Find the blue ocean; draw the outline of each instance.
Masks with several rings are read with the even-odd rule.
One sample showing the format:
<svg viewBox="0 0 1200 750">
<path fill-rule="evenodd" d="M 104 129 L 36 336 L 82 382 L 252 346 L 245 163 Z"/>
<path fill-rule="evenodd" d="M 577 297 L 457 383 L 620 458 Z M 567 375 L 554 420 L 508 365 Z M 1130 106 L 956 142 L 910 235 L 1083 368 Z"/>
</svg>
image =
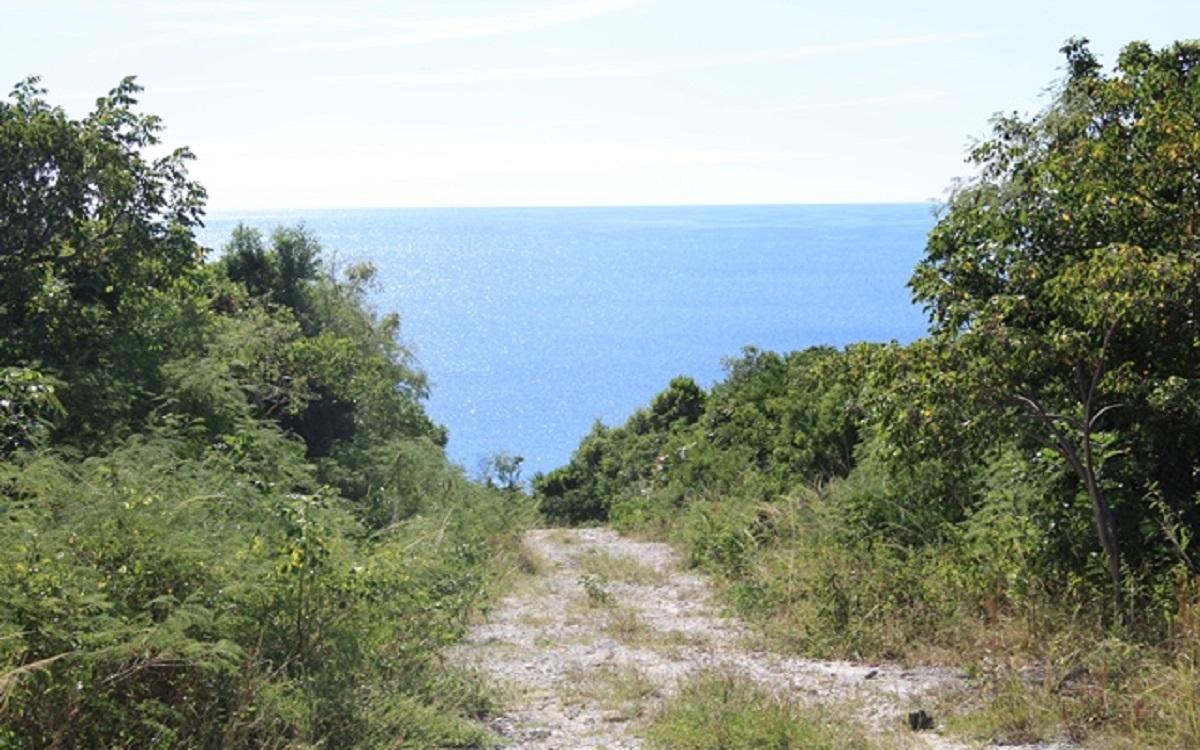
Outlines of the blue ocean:
<svg viewBox="0 0 1200 750">
<path fill-rule="evenodd" d="M 264 230 L 301 221 L 320 238 L 327 254 L 343 265 L 369 260 L 379 271 L 373 302 L 379 312 L 400 312 L 403 337 L 432 381 L 429 414 L 450 429 L 449 455 L 473 473 L 485 457 L 501 450 L 524 457 L 525 476 L 561 465 L 596 420 L 617 424 L 682 373 L 707 386 L 723 376 L 722 360 L 751 345 L 782 352 L 822 344 L 839 346 L 858 341 L 911 340 L 925 333 L 925 316 L 911 301 L 906 284 L 935 219 L 928 204 L 885 205 L 706 206 L 606 208 L 372 209 L 210 215 L 199 239 L 208 247 L 219 248 L 239 221 Z"/>
</svg>

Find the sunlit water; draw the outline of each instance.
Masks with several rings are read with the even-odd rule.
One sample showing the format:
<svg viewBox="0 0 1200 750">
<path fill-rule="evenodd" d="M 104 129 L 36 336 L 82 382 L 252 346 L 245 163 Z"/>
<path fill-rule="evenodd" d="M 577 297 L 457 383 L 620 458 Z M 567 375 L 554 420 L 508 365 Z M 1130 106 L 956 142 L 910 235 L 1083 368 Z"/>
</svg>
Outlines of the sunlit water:
<svg viewBox="0 0 1200 750">
<path fill-rule="evenodd" d="M 211 215 L 199 238 L 209 247 L 221 246 L 238 220 L 264 230 L 303 220 L 340 264 L 370 261 L 380 270 L 373 301 L 378 310 L 401 312 L 404 336 L 433 382 L 430 414 L 451 429 L 450 456 L 474 472 L 483 456 L 502 450 L 524 456 L 526 475 L 562 464 L 596 418 L 612 424 L 621 421 L 679 374 L 689 374 L 705 386 L 722 377 L 722 357 L 736 356 L 745 344 L 784 351 L 820 344 L 842 345 L 860 340 L 911 340 L 924 332 L 925 320 L 905 286 L 934 219 L 927 204 L 874 205 L 496 209 L 393 209 Z"/>
</svg>

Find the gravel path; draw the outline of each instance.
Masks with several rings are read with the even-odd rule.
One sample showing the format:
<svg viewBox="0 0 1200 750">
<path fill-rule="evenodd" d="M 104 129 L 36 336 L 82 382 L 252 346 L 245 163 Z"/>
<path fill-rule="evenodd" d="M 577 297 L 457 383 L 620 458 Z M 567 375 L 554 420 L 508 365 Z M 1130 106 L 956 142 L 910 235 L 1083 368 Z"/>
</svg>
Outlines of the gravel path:
<svg viewBox="0 0 1200 750">
<path fill-rule="evenodd" d="M 508 695 L 506 712 L 491 722 L 491 728 L 512 748 L 576 750 L 642 748 L 636 726 L 686 677 L 708 668 L 727 671 L 801 699 L 850 707 L 868 728 L 896 735 L 906 713 L 928 706 L 922 697 L 940 687 L 961 683 L 961 676 L 944 669 L 912 669 L 793 658 L 753 649 L 745 624 L 721 614 L 703 577 L 682 570 L 674 552 L 666 544 L 629 540 L 606 528 L 533 530 L 524 541 L 535 571 L 449 654 L 454 663 L 483 669 Z M 934 732 L 905 733 L 914 746 L 945 749 L 969 747 L 946 740 Z"/>
</svg>

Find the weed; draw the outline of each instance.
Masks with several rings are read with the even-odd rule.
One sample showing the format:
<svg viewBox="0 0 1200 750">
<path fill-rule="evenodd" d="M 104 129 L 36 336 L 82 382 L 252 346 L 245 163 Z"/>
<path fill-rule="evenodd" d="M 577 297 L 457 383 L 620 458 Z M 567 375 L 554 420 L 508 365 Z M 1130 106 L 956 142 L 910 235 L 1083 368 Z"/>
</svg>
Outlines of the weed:
<svg viewBox="0 0 1200 750">
<path fill-rule="evenodd" d="M 612 606 L 615 602 L 615 598 L 609 588 L 609 581 L 605 577 L 585 573 L 579 576 L 578 582 L 586 594 L 588 606 L 595 608 Z"/>
</svg>

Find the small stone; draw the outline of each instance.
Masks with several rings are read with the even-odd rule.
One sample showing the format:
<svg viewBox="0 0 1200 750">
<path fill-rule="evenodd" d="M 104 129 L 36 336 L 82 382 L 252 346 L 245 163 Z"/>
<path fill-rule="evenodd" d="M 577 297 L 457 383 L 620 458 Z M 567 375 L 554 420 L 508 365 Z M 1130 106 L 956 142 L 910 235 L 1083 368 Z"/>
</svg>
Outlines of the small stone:
<svg viewBox="0 0 1200 750">
<path fill-rule="evenodd" d="M 908 713 L 908 724 L 913 731 L 927 731 L 934 729 L 934 721 L 932 717 L 922 709 L 917 711 Z"/>
</svg>

